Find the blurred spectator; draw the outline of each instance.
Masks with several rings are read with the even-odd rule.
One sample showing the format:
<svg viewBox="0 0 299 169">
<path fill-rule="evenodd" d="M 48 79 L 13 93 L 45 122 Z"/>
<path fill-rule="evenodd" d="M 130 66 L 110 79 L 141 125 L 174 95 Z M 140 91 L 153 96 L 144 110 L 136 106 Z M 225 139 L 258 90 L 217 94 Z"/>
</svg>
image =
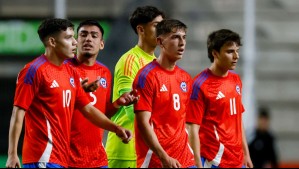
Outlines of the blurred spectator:
<svg viewBox="0 0 299 169">
<path fill-rule="evenodd" d="M 254 139 L 249 146 L 249 147 L 251 158 L 255 168 L 277 168 L 278 166 L 277 157 L 277 153 L 275 149 L 275 139 L 273 135 L 269 129 L 270 123 L 270 117 L 269 110 L 265 107 L 260 107 L 259 110 L 257 126 L 255 133 L 255 137 Z"/>
</svg>

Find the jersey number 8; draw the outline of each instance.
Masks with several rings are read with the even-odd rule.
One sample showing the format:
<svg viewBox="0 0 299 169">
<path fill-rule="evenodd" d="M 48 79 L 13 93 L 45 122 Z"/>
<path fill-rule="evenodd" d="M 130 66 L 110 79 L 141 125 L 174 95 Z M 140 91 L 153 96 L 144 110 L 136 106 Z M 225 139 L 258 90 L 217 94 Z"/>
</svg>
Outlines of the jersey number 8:
<svg viewBox="0 0 299 169">
<path fill-rule="evenodd" d="M 176 111 L 180 110 L 180 96 L 177 94 L 173 94 L 173 98 L 174 110 L 176 110 Z"/>
</svg>

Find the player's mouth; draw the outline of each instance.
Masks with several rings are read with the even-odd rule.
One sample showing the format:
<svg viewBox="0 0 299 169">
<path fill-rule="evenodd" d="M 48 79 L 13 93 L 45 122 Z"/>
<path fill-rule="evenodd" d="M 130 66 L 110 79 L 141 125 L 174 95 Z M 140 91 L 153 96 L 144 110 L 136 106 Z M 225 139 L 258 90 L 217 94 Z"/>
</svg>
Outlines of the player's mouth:
<svg viewBox="0 0 299 169">
<path fill-rule="evenodd" d="M 86 44 L 84 45 L 83 46 L 84 49 L 89 49 L 93 48 L 93 46 L 89 44 Z"/>
<path fill-rule="evenodd" d="M 183 55 L 184 51 L 184 49 L 179 49 L 178 52 L 179 55 Z"/>
</svg>

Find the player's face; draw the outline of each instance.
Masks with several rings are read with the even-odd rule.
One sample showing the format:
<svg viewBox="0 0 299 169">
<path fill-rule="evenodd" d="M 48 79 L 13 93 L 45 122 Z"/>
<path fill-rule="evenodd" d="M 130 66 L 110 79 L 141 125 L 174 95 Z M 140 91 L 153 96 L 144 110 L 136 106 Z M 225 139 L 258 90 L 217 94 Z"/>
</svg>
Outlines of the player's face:
<svg viewBox="0 0 299 169">
<path fill-rule="evenodd" d="M 239 57 L 239 49 L 240 47 L 234 42 L 229 43 L 229 42 L 225 44 L 221 47 L 219 54 L 218 52 L 216 52 L 218 56 L 217 58 L 218 62 L 221 66 L 222 67 L 228 70 L 234 70 L 236 68 Z"/>
<path fill-rule="evenodd" d="M 144 25 L 143 28 L 144 30 L 143 39 L 146 43 L 155 48 L 157 46 L 156 37 L 156 28 L 157 24 L 163 20 L 162 16 L 157 16 L 154 20 Z"/>
<path fill-rule="evenodd" d="M 99 51 L 103 49 L 104 47 L 104 43 L 100 29 L 96 26 L 85 25 L 79 29 L 78 36 L 78 57 L 86 56 L 87 57 L 95 57 L 98 55 Z"/>
<path fill-rule="evenodd" d="M 63 57 L 63 59 L 68 58 L 73 58 L 76 51 L 76 48 L 77 42 L 74 37 L 74 32 L 73 28 L 69 27 L 66 31 L 62 31 L 56 36 L 55 41 L 55 50 L 57 54 L 59 57 Z"/>
<path fill-rule="evenodd" d="M 173 32 L 170 33 L 157 39 L 160 40 L 160 46 L 164 55 L 168 57 L 168 59 L 172 61 L 176 61 L 182 58 L 185 50 L 186 44 L 186 31 L 183 29 L 174 29 Z"/>
</svg>

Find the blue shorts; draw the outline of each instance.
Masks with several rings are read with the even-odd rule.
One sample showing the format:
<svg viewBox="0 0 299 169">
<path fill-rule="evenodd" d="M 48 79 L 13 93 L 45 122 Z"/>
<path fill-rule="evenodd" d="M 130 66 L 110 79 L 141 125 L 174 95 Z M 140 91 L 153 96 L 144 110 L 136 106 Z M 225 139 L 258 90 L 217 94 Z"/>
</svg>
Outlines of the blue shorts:
<svg viewBox="0 0 299 169">
<path fill-rule="evenodd" d="M 35 163 L 23 164 L 23 168 L 65 168 L 62 166 L 54 163 L 39 162 Z"/>
<path fill-rule="evenodd" d="M 203 168 L 221 168 L 218 166 L 213 165 L 210 161 L 209 163 L 208 160 L 206 158 L 202 157 L 201 158 Z M 246 168 L 247 167 L 243 165 L 242 168 Z"/>
</svg>

